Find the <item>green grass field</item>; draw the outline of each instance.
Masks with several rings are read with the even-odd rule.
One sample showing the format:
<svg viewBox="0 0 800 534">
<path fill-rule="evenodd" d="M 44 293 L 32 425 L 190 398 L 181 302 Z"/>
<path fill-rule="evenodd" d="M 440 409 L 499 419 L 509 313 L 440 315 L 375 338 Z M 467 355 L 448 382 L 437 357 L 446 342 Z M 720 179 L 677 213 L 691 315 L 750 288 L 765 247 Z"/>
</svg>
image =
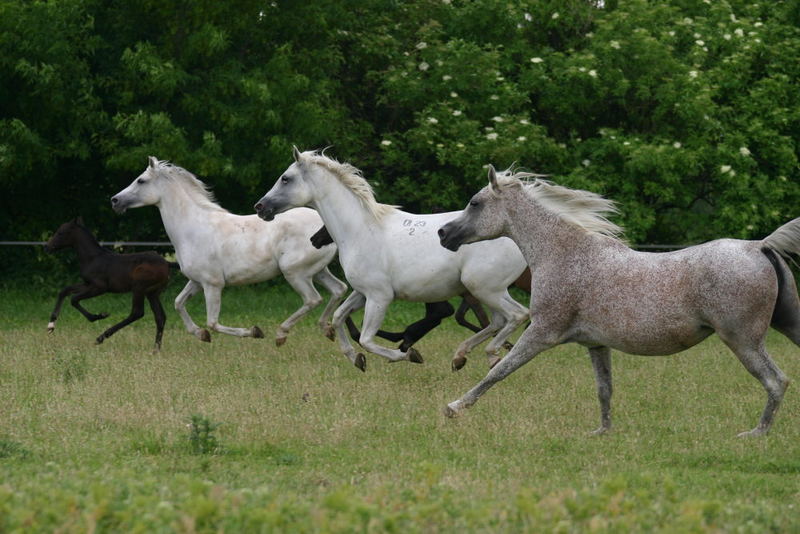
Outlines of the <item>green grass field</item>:
<svg viewBox="0 0 800 534">
<path fill-rule="evenodd" d="M 96 347 L 94 337 L 128 312 L 128 296 L 103 296 L 85 303 L 88 309 L 113 315 L 92 325 L 67 304 L 54 334 L 45 331 L 55 294 L 6 291 L 0 296 L 0 532 L 600 532 L 800 532 L 800 392 L 791 386 L 768 438 L 738 440 L 735 435 L 756 425 L 766 393 L 716 337 L 685 353 L 667 358 L 645 358 L 614 353 L 614 432 L 602 438 L 587 436 L 600 423 L 592 370 L 584 350 L 571 344 L 544 353 L 487 393 L 463 418 L 446 420 L 441 409 L 486 375 L 486 359 L 477 351 L 460 373 L 450 372 L 450 354 L 466 333 L 451 320 L 417 344 L 426 364 L 388 364 L 369 354 L 367 373 L 357 371 L 317 329 L 313 318 L 302 321 L 279 350 L 271 340 L 275 326 L 300 303 L 284 284 L 225 290 L 221 321 L 236 326 L 260 325 L 269 338 L 260 340 L 215 335 L 208 345 L 187 334 L 170 304 L 183 279 L 177 275 L 164 300 L 169 316 L 162 352 L 151 354 L 154 329 L 151 314 Z M 773 332 L 768 347 L 789 378 L 800 378 L 800 349 Z M 397 327 L 423 314 L 421 305 L 396 303 L 387 325 Z M 199 323 L 205 319 L 200 298 L 189 309 Z"/>
</svg>

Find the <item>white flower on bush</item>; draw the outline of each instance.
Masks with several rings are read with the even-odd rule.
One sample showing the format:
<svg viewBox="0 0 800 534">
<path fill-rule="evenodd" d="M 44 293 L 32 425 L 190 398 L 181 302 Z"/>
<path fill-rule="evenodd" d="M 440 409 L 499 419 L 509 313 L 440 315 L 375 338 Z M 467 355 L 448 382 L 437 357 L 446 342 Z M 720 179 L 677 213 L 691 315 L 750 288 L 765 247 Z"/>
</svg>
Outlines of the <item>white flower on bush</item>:
<svg viewBox="0 0 800 534">
<path fill-rule="evenodd" d="M 457 92 L 453 91 L 450 93 L 450 97 L 453 98 L 457 98 L 459 96 Z"/>
<path fill-rule="evenodd" d="M 720 167 L 720 171 L 722 174 L 726 174 L 731 172 L 732 171 L 732 167 L 729 165 L 723 165 Z"/>
<path fill-rule="evenodd" d="M 463 143 L 459 142 L 455 145 L 459 148 L 463 148 L 466 146 Z"/>
<path fill-rule="evenodd" d="M 490 100 L 496 101 L 499 100 L 499 96 L 497 95 L 491 95 L 490 98 Z"/>
<path fill-rule="evenodd" d="M 699 40 L 699 39 L 695 41 L 695 45 L 696 44 L 701 47 L 705 45 L 705 42 L 703 40 Z"/>
<path fill-rule="evenodd" d="M 452 76 L 450 75 L 443 75 L 442 78 L 443 81 L 448 81 L 452 79 Z"/>
<path fill-rule="evenodd" d="M 589 159 L 585 159 L 582 161 L 582 165 L 585 167 L 587 167 L 591 165 L 591 161 Z"/>
<path fill-rule="evenodd" d="M 522 142 L 526 141 L 527 140 L 526 136 L 519 136 L 518 138 L 517 136 L 517 141 Z"/>
<path fill-rule="evenodd" d="M 454 110 L 452 113 L 453 116 L 458 116 L 462 115 L 462 111 L 460 110 Z"/>
<path fill-rule="evenodd" d="M 524 19 L 529 22 L 533 20 L 533 18 L 531 14 L 527 12 L 525 13 L 524 14 Z"/>
<path fill-rule="evenodd" d="M 592 69 L 590 71 L 589 69 L 588 75 L 591 77 L 597 77 L 597 73 L 596 70 Z"/>
<path fill-rule="evenodd" d="M 688 76 L 691 78 L 697 78 L 698 76 L 698 71 L 694 70 L 690 71 L 689 70 Z"/>
<path fill-rule="evenodd" d="M 499 116 L 496 116 L 491 119 L 495 122 L 501 123 L 499 122 L 504 122 L 504 121 L 503 117 Z"/>
<path fill-rule="evenodd" d="M 739 148 L 739 151 L 742 156 L 750 156 L 751 154 L 750 150 L 745 146 L 743 146 Z"/>
<path fill-rule="evenodd" d="M 529 59 L 531 60 L 530 61 L 535 64 L 542 63 L 544 60 L 540 57 L 533 57 Z"/>
<path fill-rule="evenodd" d="M 620 49 L 621 47 L 620 43 L 618 41 L 614 40 L 613 40 L 611 41 L 610 42 L 610 47 L 616 49 Z"/>
<path fill-rule="evenodd" d="M 430 117 L 427 119 L 428 123 L 433 124 L 437 124 L 439 121 L 434 117 Z"/>
<path fill-rule="evenodd" d="M 723 38 L 726 40 L 730 40 L 732 38 L 731 34 L 727 33 L 723 35 Z"/>
<path fill-rule="evenodd" d="M 673 147 L 677 149 L 681 148 L 682 146 L 683 145 L 679 142 L 677 141 L 673 143 Z"/>
<path fill-rule="evenodd" d="M 393 143 L 389 140 L 382 140 L 381 143 L 382 146 L 389 146 Z"/>
<path fill-rule="evenodd" d="M 531 123 L 526 119 L 522 119 L 518 122 L 521 124 L 525 125 L 529 125 Z"/>
<path fill-rule="evenodd" d="M 417 44 L 415 47 L 416 49 L 421 50 L 425 49 L 428 46 L 426 42 L 422 41 L 418 43 Z"/>
<path fill-rule="evenodd" d="M 744 32 L 741 28 L 737 28 L 734 32 L 734 34 L 738 37 L 742 37 L 744 36 Z"/>
<path fill-rule="evenodd" d="M 554 20 L 559 18 L 560 16 L 561 15 L 557 12 L 555 12 L 551 15 L 551 19 L 553 19 Z"/>
<path fill-rule="evenodd" d="M 426 61 L 425 63 L 424 61 L 420 63 L 418 67 L 420 71 L 427 71 L 430 67 L 430 66 Z"/>
<path fill-rule="evenodd" d="M 489 140 L 495 140 L 498 138 L 498 134 L 495 132 L 491 132 L 486 135 L 486 138 Z"/>
</svg>

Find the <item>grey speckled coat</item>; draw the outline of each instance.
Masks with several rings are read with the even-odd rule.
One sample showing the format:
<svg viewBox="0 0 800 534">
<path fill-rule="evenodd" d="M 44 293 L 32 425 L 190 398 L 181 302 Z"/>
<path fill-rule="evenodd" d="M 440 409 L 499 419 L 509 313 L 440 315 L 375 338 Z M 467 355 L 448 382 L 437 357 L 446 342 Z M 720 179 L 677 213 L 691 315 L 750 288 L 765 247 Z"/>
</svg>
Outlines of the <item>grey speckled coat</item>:
<svg viewBox="0 0 800 534">
<path fill-rule="evenodd" d="M 754 429 L 739 435 L 758 435 L 767 433 L 789 381 L 768 355 L 763 342 L 771 325 L 800 346 L 800 301 L 794 279 L 782 256 L 800 253 L 800 218 L 789 222 L 761 241 L 723 239 L 669 253 L 646 253 L 632 250 L 615 236 L 617 227 L 603 217 L 613 210 L 613 204 L 592 193 L 571 190 L 540 181 L 525 185 L 515 175 L 498 175 L 491 168 L 489 185 L 475 195 L 461 216 L 440 228 L 439 234 L 443 246 L 455 250 L 462 244 L 506 235 L 517 243 L 532 270 L 531 323 L 509 354 L 490 373 L 460 399 L 449 404 L 444 413 L 451 417 L 475 403 L 486 390 L 547 348 L 573 341 L 588 347 L 596 377 L 601 410 L 601 425 L 594 433 L 604 433 L 611 428 L 610 402 L 612 391 L 610 348 L 633 354 L 668 355 L 687 349 L 716 332 L 752 375 L 761 382 L 769 397 L 759 423 Z"/>
</svg>

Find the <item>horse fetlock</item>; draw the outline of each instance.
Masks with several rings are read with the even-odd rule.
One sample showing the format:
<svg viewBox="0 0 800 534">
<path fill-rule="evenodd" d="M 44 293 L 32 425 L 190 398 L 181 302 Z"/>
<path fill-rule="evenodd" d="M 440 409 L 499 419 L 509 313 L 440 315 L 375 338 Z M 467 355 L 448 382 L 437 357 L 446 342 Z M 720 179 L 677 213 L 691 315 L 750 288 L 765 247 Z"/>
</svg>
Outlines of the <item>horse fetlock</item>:
<svg viewBox="0 0 800 534">
<path fill-rule="evenodd" d="M 101 314 L 96 314 L 91 317 L 90 321 L 93 322 L 95 321 L 104 319 L 108 317 L 110 315 L 107 313 L 99 313 Z"/>
<path fill-rule="evenodd" d="M 55 329 L 55 323 L 54 321 L 50 321 L 47 326 L 48 333 L 53 333 L 53 332 Z"/>
<path fill-rule="evenodd" d="M 602 425 L 602 426 L 590 432 L 590 436 L 600 436 L 608 434 L 611 430 L 611 426 Z"/>
<path fill-rule="evenodd" d="M 253 326 L 250 333 L 253 338 L 263 338 L 265 337 L 263 331 L 257 326 Z"/>
<path fill-rule="evenodd" d="M 420 364 L 425 363 L 420 353 L 412 347 L 407 350 L 406 356 L 410 362 Z"/>
</svg>

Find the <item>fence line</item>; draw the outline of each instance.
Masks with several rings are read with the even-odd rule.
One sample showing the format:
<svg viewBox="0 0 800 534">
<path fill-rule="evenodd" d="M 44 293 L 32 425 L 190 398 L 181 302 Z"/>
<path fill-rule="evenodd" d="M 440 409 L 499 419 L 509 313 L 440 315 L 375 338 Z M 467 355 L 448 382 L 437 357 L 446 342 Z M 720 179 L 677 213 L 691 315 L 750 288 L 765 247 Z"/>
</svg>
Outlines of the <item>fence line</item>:
<svg viewBox="0 0 800 534">
<path fill-rule="evenodd" d="M 170 242 L 142 241 L 101 241 L 100 245 L 104 246 L 119 247 L 174 247 Z M 676 250 L 684 248 L 691 245 L 657 244 L 644 244 L 640 245 L 633 245 L 632 248 L 639 250 Z M 47 243 L 44 241 L 0 241 L 0 246 L 42 246 Z"/>
</svg>

